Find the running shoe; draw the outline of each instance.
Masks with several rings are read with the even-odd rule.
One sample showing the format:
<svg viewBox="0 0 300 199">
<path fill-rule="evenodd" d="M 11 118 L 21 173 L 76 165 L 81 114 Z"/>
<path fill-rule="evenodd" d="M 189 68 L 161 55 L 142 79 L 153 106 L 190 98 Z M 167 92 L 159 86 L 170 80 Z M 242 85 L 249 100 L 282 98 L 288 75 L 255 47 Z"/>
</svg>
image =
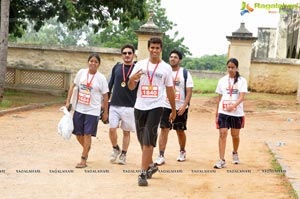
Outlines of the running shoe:
<svg viewBox="0 0 300 199">
<path fill-rule="evenodd" d="M 218 169 L 225 168 L 226 167 L 226 163 L 225 160 L 218 160 L 218 161 L 214 166 L 214 168 Z"/>
<path fill-rule="evenodd" d="M 237 164 L 241 163 L 240 162 L 238 155 L 238 153 L 234 153 L 233 151 L 232 156 L 232 163 Z"/>
<path fill-rule="evenodd" d="M 119 159 L 118 163 L 124 165 L 126 164 L 126 155 L 122 153 L 119 157 Z"/>
<path fill-rule="evenodd" d="M 141 173 L 138 177 L 138 185 L 141 186 L 148 186 L 147 178 L 145 174 L 143 173 Z"/>
<path fill-rule="evenodd" d="M 186 160 L 186 152 L 184 151 L 180 151 L 180 152 L 177 158 L 177 161 L 181 162 Z"/>
<path fill-rule="evenodd" d="M 153 174 L 157 172 L 158 171 L 158 167 L 156 163 L 154 163 L 150 165 L 147 171 L 147 179 L 151 179 Z"/>
<path fill-rule="evenodd" d="M 110 162 L 113 162 L 111 163 L 115 162 L 115 161 L 120 153 L 121 153 L 121 151 L 116 149 L 113 149 L 113 150 L 110 157 Z"/>
<path fill-rule="evenodd" d="M 161 156 L 158 156 L 156 160 L 155 161 L 155 162 L 157 165 L 161 165 L 165 163 L 165 159 L 164 156 L 160 155 Z"/>
</svg>

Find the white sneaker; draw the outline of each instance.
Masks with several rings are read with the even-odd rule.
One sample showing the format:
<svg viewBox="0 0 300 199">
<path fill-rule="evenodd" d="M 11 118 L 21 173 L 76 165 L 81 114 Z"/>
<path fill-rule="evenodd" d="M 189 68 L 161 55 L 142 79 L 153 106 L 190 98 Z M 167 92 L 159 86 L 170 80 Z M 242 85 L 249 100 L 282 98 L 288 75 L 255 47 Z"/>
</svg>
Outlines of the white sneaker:
<svg viewBox="0 0 300 199">
<path fill-rule="evenodd" d="M 226 166 L 226 162 L 223 160 L 218 160 L 218 161 L 214 166 L 214 168 L 219 169 L 227 167 Z"/>
<path fill-rule="evenodd" d="M 113 162 L 111 163 L 115 162 L 115 161 L 120 153 L 121 153 L 121 151 L 116 149 L 113 149 L 113 150 L 110 156 L 110 162 Z"/>
<path fill-rule="evenodd" d="M 124 165 L 126 164 L 126 155 L 125 154 L 121 154 L 119 157 L 118 163 Z"/>
<path fill-rule="evenodd" d="M 239 158 L 237 153 L 233 153 L 232 156 L 232 160 L 233 158 L 232 163 L 236 164 L 239 164 L 240 162 Z"/>
<path fill-rule="evenodd" d="M 156 160 L 155 161 L 155 162 L 157 165 L 161 165 L 165 163 L 165 159 L 164 156 L 160 155 L 161 156 L 158 156 Z"/>
<path fill-rule="evenodd" d="M 177 158 L 178 159 L 176 160 L 181 162 L 186 160 L 186 152 L 184 151 L 180 151 L 180 152 Z"/>
</svg>

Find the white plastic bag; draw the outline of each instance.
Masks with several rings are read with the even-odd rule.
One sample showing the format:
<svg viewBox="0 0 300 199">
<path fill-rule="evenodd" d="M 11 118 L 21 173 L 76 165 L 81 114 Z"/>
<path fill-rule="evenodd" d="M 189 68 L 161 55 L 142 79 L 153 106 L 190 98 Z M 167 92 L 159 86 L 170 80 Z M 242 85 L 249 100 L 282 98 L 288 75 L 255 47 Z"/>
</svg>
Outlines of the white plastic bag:
<svg viewBox="0 0 300 199">
<path fill-rule="evenodd" d="M 69 112 L 65 106 L 64 106 L 59 109 L 59 110 L 63 112 L 64 112 L 64 116 L 61 119 L 58 124 L 58 132 L 65 140 L 69 140 L 71 137 L 72 133 L 74 129 L 74 127 L 71 113 Z"/>
</svg>

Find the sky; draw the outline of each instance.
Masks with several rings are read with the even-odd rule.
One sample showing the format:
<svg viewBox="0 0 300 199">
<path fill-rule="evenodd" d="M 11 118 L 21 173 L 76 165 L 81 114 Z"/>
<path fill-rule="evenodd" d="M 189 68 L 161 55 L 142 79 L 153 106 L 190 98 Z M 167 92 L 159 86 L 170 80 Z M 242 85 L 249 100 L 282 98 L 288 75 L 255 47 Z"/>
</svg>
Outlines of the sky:
<svg viewBox="0 0 300 199">
<path fill-rule="evenodd" d="M 291 4 L 300 3 L 300 0 L 245 0 L 244 2 L 254 9 L 253 11 L 242 15 L 240 14 L 243 0 L 229 0 L 231 1 L 217 0 L 200 1 L 196 0 L 161 0 L 161 7 L 166 8 L 166 15 L 169 21 L 171 21 L 176 24 L 172 31 L 168 31 L 167 34 L 173 38 L 174 31 L 178 31 L 179 33 L 178 39 L 184 37 L 184 41 L 183 44 L 188 47 L 193 57 L 200 57 L 204 55 L 227 54 L 229 43 L 225 36 L 231 36 L 233 32 L 237 30 L 242 22 L 244 22 L 247 29 L 254 34 L 252 36 L 257 36 L 258 27 L 262 27 L 277 28 L 280 16 L 278 9 L 254 8 L 255 3 L 264 4 Z"/>
</svg>

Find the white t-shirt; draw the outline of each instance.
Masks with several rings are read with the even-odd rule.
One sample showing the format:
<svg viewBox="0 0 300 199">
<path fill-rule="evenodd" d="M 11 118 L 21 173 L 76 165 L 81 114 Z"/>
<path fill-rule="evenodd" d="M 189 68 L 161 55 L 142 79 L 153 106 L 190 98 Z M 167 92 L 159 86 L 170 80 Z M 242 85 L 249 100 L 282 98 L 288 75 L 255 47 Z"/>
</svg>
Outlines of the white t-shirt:
<svg viewBox="0 0 300 199">
<path fill-rule="evenodd" d="M 226 75 L 219 80 L 216 90 L 216 94 L 217 93 L 222 95 L 222 97 L 219 104 L 218 113 L 221 113 L 232 116 L 237 116 L 239 117 L 244 116 L 243 103 L 242 101 L 236 108 L 236 110 L 229 112 L 225 110 L 223 110 L 224 104 L 231 101 L 231 99 L 234 103 L 239 97 L 240 93 L 248 93 L 248 91 L 247 82 L 245 78 L 240 76 L 238 79 L 237 84 L 236 82 L 233 86 L 234 78 L 229 78 L 229 75 Z M 230 95 L 230 91 L 232 91 L 231 97 Z"/>
<path fill-rule="evenodd" d="M 81 113 L 91 115 L 98 116 L 100 115 L 102 99 L 102 95 L 108 92 L 108 85 L 105 76 L 98 71 L 97 71 L 94 76 L 93 74 L 88 74 L 88 69 L 80 69 L 76 75 L 74 81 L 74 82 L 79 89 L 78 90 L 78 101 L 76 107 L 76 111 Z M 89 88 L 87 88 L 87 84 L 90 84 Z"/>
<path fill-rule="evenodd" d="M 157 64 L 153 64 L 147 58 L 136 63 L 134 68 L 130 76 L 131 76 L 141 69 L 143 73 L 139 81 L 139 85 L 137 93 L 137 97 L 136 102 L 134 108 L 141 110 L 148 110 L 160 107 L 163 107 L 165 99 L 165 91 L 166 87 L 173 87 L 172 70 L 171 66 L 162 60 L 158 65 Z M 152 78 L 152 88 L 150 88 L 150 84 L 149 77 Z M 158 66 L 155 71 L 156 65 Z"/>
<path fill-rule="evenodd" d="M 176 110 L 177 110 L 184 104 L 185 100 L 185 91 L 183 69 L 181 66 L 180 69 L 177 71 L 172 71 L 173 75 L 173 82 L 175 82 L 175 87 L 176 91 L 175 92 L 175 96 Z M 193 81 L 191 75 L 189 71 L 187 71 L 187 75 L 186 88 L 193 88 L 194 86 Z M 171 107 L 169 101 L 166 96 L 166 101 L 165 99 L 164 107 L 171 109 Z M 164 94 L 166 95 L 166 93 Z"/>
</svg>

